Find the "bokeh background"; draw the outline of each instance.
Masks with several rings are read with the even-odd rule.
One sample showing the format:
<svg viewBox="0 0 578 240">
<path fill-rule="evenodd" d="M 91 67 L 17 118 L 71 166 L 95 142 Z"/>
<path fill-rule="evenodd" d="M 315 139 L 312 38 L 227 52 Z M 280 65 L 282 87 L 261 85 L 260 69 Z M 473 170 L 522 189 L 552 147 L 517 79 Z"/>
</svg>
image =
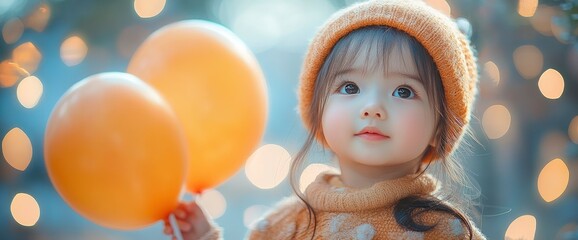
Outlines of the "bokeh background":
<svg viewBox="0 0 578 240">
<path fill-rule="evenodd" d="M 224 25 L 240 37 L 255 54 L 266 76 L 270 101 L 268 122 L 265 134 L 257 154 L 227 182 L 201 196 L 200 202 L 224 229 L 224 239 L 241 239 L 246 234 L 248 225 L 282 198 L 291 194 L 287 177 L 287 167 L 292 155 L 297 152 L 306 135 L 295 110 L 297 81 L 306 46 L 318 27 L 336 10 L 356 2 L 351 0 L 191 0 L 187 1 L 167 0 L 76 1 L 70 0 L 0 0 L 0 25 L 2 32 L 0 43 L 0 137 L 2 141 L 2 159 L 0 163 L 0 239 L 167 239 L 162 233 L 161 222 L 137 231 L 118 231 L 101 227 L 83 218 L 71 209 L 56 192 L 47 175 L 43 157 L 43 135 L 50 112 L 60 97 L 70 86 L 86 77 L 100 72 L 117 71 L 124 72 L 133 53 L 149 34 L 167 24 L 186 19 L 203 19 Z M 477 181 L 482 193 L 480 211 L 482 215 L 479 226 L 489 239 L 578 239 L 578 44 L 576 40 L 578 17 L 578 0 L 427 0 L 437 9 L 456 18 L 460 27 L 469 34 L 478 52 L 480 74 L 479 93 L 472 125 L 479 143 L 472 142 L 472 151 L 461 155 L 471 176 Z M 301 179 L 306 183 L 321 169 L 332 164 L 327 154 L 321 153 L 312 158 Z"/>
</svg>

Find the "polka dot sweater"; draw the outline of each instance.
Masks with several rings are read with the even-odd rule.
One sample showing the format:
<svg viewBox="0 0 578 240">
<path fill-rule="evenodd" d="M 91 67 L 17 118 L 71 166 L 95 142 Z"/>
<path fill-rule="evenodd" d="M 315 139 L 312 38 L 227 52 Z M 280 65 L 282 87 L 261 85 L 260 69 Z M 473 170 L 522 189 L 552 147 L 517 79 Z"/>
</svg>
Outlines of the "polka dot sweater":
<svg viewBox="0 0 578 240">
<path fill-rule="evenodd" d="M 434 193 L 436 186 L 436 181 L 429 175 L 423 174 L 418 177 L 413 175 L 377 183 L 368 188 L 362 189 L 346 188 L 337 175 L 326 173 L 320 175 L 307 189 L 305 193 L 307 201 L 316 211 L 316 222 L 315 239 L 356 239 L 360 240 L 379 239 L 469 239 L 469 232 L 465 226 L 460 220 L 447 213 L 429 212 L 416 217 L 416 222 L 427 225 L 436 225 L 431 230 L 424 232 L 416 232 L 405 229 L 397 223 L 393 215 L 393 209 L 398 200 L 411 195 L 428 195 Z M 296 197 L 290 197 L 280 202 L 275 209 L 251 227 L 248 239 L 311 239 L 313 232 L 313 225 L 308 227 L 309 216 L 306 206 Z M 473 231 L 472 239 L 486 239 L 483 235 L 472 223 Z M 216 227 L 204 239 L 218 239 L 220 234 Z"/>
</svg>

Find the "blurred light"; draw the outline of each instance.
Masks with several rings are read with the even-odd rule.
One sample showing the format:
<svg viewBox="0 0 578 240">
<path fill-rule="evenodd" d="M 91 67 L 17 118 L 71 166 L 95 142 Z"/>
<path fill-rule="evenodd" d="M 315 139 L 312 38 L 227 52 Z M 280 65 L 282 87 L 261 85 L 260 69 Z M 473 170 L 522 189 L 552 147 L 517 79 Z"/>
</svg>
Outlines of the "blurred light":
<svg viewBox="0 0 578 240">
<path fill-rule="evenodd" d="M 200 196 L 198 200 L 199 204 L 202 205 L 209 215 L 214 219 L 221 217 L 224 213 L 226 209 L 226 200 L 222 194 L 216 190 L 210 189 L 203 192 Z"/>
<path fill-rule="evenodd" d="M 568 133 L 570 138 L 574 143 L 578 144 L 578 116 L 575 116 L 572 120 L 570 124 L 568 129 Z"/>
<path fill-rule="evenodd" d="M 336 169 L 330 166 L 324 164 L 314 163 L 306 167 L 303 171 L 300 178 L 299 185 L 301 192 L 305 192 L 305 190 L 316 178 L 320 173 L 327 171 L 336 171 Z"/>
<path fill-rule="evenodd" d="M 282 6 L 271 8 L 266 10 L 268 1 L 264 2 L 261 2 L 249 5 L 235 15 L 235 20 L 232 21 L 231 28 L 234 32 L 238 34 L 240 38 L 247 42 L 247 43 L 251 49 L 256 49 L 257 52 L 266 50 L 276 44 L 283 36 L 282 20 L 278 18 L 279 10 Z M 286 5 L 290 3 L 285 3 L 281 5 Z M 254 27 L 258 25 L 258 29 Z"/>
<path fill-rule="evenodd" d="M 564 80 L 562 76 L 559 72 L 554 69 L 548 69 L 543 73 L 539 79 L 538 84 L 540 91 L 546 98 L 551 99 L 558 99 L 562 94 L 564 90 Z"/>
<path fill-rule="evenodd" d="M 484 68 L 484 69 L 486 73 L 495 84 L 498 85 L 500 81 L 500 72 L 498 67 L 494 62 L 490 61 L 489 61 L 485 63 Z"/>
<path fill-rule="evenodd" d="M 16 63 L 10 62 L 7 60 L 0 62 L 0 87 L 5 87 L 3 88 L 12 87 L 21 77 L 25 76 L 29 76 L 29 73 L 25 70 L 19 67 Z"/>
<path fill-rule="evenodd" d="M 19 193 L 14 196 L 10 207 L 13 218 L 20 224 L 27 227 L 34 226 L 37 222 L 40 216 L 40 210 L 39 206 L 37 202 L 31 195 L 24 193 Z"/>
<path fill-rule="evenodd" d="M 20 45 L 13 50 L 12 57 L 13 62 L 19 66 L 25 69 L 29 74 L 33 74 L 37 69 L 38 65 L 42 58 L 42 54 L 38 50 L 35 45 L 30 42 L 27 42 Z"/>
<path fill-rule="evenodd" d="M 262 205 L 253 205 L 248 208 L 244 211 L 243 220 L 244 225 L 248 228 L 249 228 L 258 220 L 268 211 L 269 211 L 270 207 Z"/>
<path fill-rule="evenodd" d="M 533 240 L 535 236 L 536 226 L 536 218 L 531 215 L 523 215 L 514 220 L 509 226 L 505 234 L 505 240 Z"/>
<path fill-rule="evenodd" d="M 24 30 L 24 24 L 18 18 L 14 18 L 9 20 L 4 24 L 2 31 L 2 33 L 4 40 L 7 44 L 11 44 L 16 42 L 21 36 Z"/>
<path fill-rule="evenodd" d="M 37 77 L 33 76 L 30 76 L 23 79 L 19 84 L 17 88 L 17 97 L 20 103 L 26 108 L 32 108 L 36 106 L 43 92 L 43 85 L 41 81 Z"/>
<path fill-rule="evenodd" d="M 493 105 L 488 108 L 484 113 L 482 119 L 482 125 L 485 132 L 489 139 L 497 139 L 505 135 L 509 129 L 511 122 L 511 117 L 510 113 L 506 107 L 502 105 Z"/>
<path fill-rule="evenodd" d="M 142 18 L 150 18 L 156 16 L 164 9 L 166 2 L 166 0 L 135 0 L 134 3 L 134 8 L 136 13 Z"/>
<path fill-rule="evenodd" d="M 287 49 L 297 51 L 295 50 L 306 46 L 308 38 L 316 31 L 318 26 L 324 22 L 335 10 L 335 8 L 330 0 L 318 0 L 314 1 L 304 0 L 273 0 L 265 1 L 243 0 L 221 0 L 212 2 L 214 14 L 241 39 L 247 44 L 252 51 L 257 53 L 265 51 L 277 45 L 282 45 Z"/>
<path fill-rule="evenodd" d="M 5 159 L 12 167 L 18 170 L 23 171 L 27 168 L 32 158 L 33 151 L 31 142 L 26 133 L 19 128 L 13 128 L 6 134 L 2 141 L 2 152 Z"/>
<path fill-rule="evenodd" d="M 88 48 L 83 39 L 78 36 L 74 35 L 66 39 L 62 44 L 60 50 L 60 54 L 63 61 L 67 66 L 74 66 L 82 62 L 86 56 L 88 51 Z"/>
<path fill-rule="evenodd" d="M 568 138 L 563 132 L 559 131 L 550 131 L 543 137 L 540 143 L 539 156 L 540 161 L 539 165 L 545 165 L 547 160 L 548 161 L 551 159 L 558 158 L 562 156 L 566 151 L 566 147 L 568 142 Z"/>
<path fill-rule="evenodd" d="M 245 174 L 252 184 L 261 189 L 270 189 L 275 187 L 285 179 L 289 171 L 291 156 L 283 147 L 272 144 L 268 144 L 261 147 L 250 156 L 245 166 Z"/>
<path fill-rule="evenodd" d="M 551 26 L 552 18 L 552 17 L 556 15 L 556 10 L 552 7 L 545 5 L 539 5 L 537 10 L 534 16 L 530 18 L 529 19 L 530 22 L 534 29 L 540 33 L 546 36 L 551 36 L 553 35 Z"/>
<path fill-rule="evenodd" d="M 450 16 L 451 12 L 451 8 L 447 1 L 445 0 L 425 0 L 426 3 L 444 14 L 448 16 Z"/>
<path fill-rule="evenodd" d="M 519 0 L 518 8 L 518 12 L 521 16 L 526 17 L 532 17 L 534 14 L 538 5 L 538 0 Z"/>
<path fill-rule="evenodd" d="M 563 194 L 566 189 L 568 185 L 569 177 L 569 170 L 563 160 L 558 158 L 551 161 L 543 168 L 538 177 L 538 190 L 542 198 L 547 202 L 552 202 Z"/>
<path fill-rule="evenodd" d="M 128 59 L 130 59 L 136 50 L 140 45 L 148 36 L 151 33 L 143 27 L 139 25 L 135 25 L 133 26 L 129 26 L 122 30 L 117 41 L 117 49 L 120 55 Z"/>
<path fill-rule="evenodd" d="M 50 18 L 51 14 L 51 10 L 50 6 L 45 3 L 42 3 L 26 18 L 25 23 L 26 21 L 26 26 L 33 29 L 38 32 L 42 32 L 45 28 Z"/>
<path fill-rule="evenodd" d="M 513 54 L 514 62 L 516 68 L 520 75 L 526 79 L 534 78 L 539 75 L 542 70 L 543 66 L 543 55 L 541 51 L 536 47 L 532 45 L 524 45 L 519 47 L 515 50 Z"/>
</svg>

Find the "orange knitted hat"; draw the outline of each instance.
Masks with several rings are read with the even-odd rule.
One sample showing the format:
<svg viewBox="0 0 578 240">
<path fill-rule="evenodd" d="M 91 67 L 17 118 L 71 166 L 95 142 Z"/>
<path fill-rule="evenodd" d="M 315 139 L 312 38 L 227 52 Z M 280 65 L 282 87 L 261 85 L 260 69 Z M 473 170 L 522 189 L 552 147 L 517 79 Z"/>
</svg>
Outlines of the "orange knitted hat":
<svg viewBox="0 0 578 240">
<path fill-rule="evenodd" d="M 461 120 L 462 124 L 450 124 L 448 130 L 457 133 L 448 145 L 447 152 L 451 153 L 464 134 L 466 127 L 469 123 L 472 106 L 477 92 L 478 75 L 475 56 L 465 35 L 461 33 L 456 24 L 447 16 L 429 6 L 421 0 L 371 0 L 366 2 L 358 3 L 337 12 L 324 24 L 310 44 L 303 63 L 298 92 L 300 114 L 305 126 L 311 130 L 310 109 L 316 79 L 321 68 L 334 45 L 342 38 L 354 30 L 368 26 L 388 26 L 404 32 L 413 37 L 424 46 L 433 59 L 441 76 L 445 97 L 445 101 L 450 111 Z M 325 144 L 324 136 L 321 130 L 317 136 L 318 141 Z"/>
</svg>

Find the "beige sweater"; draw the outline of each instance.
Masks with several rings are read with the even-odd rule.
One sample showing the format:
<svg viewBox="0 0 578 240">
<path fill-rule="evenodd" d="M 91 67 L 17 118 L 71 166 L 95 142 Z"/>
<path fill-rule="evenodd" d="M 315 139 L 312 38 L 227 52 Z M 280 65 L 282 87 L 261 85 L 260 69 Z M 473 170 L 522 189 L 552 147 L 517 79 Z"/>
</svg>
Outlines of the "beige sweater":
<svg viewBox="0 0 578 240">
<path fill-rule="evenodd" d="M 315 239 L 412 239 L 468 239 L 468 232 L 464 225 L 456 218 L 446 213 L 432 212 L 421 215 L 416 221 L 422 224 L 433 225 L 438 224 L 434 228 L 426 232 L 415 232 L 404 229 L 397 223 L 393 215 L 393 207 L 399 199 L 412 195 L 419 195 L 430 194 L 435 190 L 436 182 L 431 176 L 424 174 L 415 179 L 415 174 L 397 179 L 380 182 L 368 188 L 362 189 L 354 189 L 344 187 L 338 176 L 326 173 L 320 175 L 307 189 L 305 193 L 308 202 L 316 211 L 317 224 Z M 291 197 L 282 201 L 274 210 L 253 226 L 247 239 L 256 240 L 273 239 L 277 240 L 286 239 L 311 239 L 313 228 L 307 226 L 309 216 L 305 205 L 296 197 Z M 220 233 L 219 229 L 215 227 L 202 239 L 220 239 Z M 475 226 L 473 239 L 486 239 Z"/>
</svg>

